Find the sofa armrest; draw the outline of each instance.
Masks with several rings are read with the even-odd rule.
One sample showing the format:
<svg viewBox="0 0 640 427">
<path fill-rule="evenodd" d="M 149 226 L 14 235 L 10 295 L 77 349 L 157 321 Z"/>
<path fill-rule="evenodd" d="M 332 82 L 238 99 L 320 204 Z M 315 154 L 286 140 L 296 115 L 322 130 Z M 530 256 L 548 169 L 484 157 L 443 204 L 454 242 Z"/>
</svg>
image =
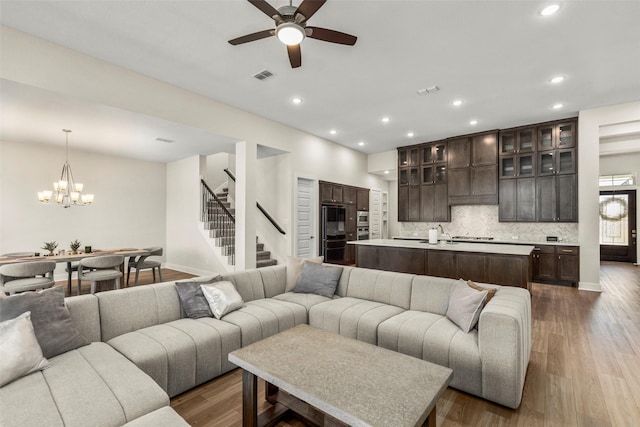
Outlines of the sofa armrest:
<svg viewBox="0 0 640 427">
<path fill-rule="evenodd" d="M 511 287 L 502 287 L 485 307 L 480 316 L 478 328 L 478 342 L 482 366 L 482 389 L 483 397 L 511 408 L 516 408 L 520 405 L 526 372 L 529 361 L 531 348 L 531 299 L 530 294 L 526 289 Z"/>
</svg>

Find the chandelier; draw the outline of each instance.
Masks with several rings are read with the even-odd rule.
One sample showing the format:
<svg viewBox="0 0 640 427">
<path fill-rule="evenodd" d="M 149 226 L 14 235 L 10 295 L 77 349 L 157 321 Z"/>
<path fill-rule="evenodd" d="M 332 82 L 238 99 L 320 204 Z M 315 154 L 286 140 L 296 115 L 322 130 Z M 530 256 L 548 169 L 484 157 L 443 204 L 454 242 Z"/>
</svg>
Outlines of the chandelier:
<svg viewBox="0 0 640 427">
<path fill-rule="evenodd" d="M 94 199 L 94 194 L 81 194 L 83 190 L 83 184 L 75 182 L 68 159 L 68 134 L 72 131 L 67 129 L 63 129 L 66 135 L 66 154 L 65 163 L 62 169 L 60 180 L 53 183 L 54 191 L 46 190 L 38 192 L 38 198 L 41 203 L 46 204 L 56 204 L 65 208 L 68 208 L 73 205 L 78 206 L 85 206 L 91 204 Z"/>
</svg>

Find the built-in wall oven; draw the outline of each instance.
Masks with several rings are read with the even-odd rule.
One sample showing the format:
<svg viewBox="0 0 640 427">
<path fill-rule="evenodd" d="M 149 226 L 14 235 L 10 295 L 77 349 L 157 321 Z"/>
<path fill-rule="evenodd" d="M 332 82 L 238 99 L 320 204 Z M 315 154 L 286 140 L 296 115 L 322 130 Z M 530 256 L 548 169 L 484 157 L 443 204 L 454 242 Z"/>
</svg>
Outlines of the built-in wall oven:
<svg viewBox="0 0 640 427">
<path fill-rule="evenodd" d="M 367 211 L 358 211 L 357 214 L 357 226 L 358 228 L 363 227 L 369 227 L 369 212 Z"/>
<path fill-rule="evenodd" d="M 358 227 L 357 230 L 357 240 L 368 240 L 369 238 L 369 227 Z"/>
</svg>

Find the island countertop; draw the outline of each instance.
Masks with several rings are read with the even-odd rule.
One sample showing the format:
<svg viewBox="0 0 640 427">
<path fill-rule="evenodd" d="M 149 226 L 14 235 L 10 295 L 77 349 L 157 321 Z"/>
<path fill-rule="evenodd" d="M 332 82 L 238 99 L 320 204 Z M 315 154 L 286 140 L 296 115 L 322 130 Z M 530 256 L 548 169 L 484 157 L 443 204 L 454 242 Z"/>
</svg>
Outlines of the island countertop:
<svg viewBox="0 0 640 427">
<path fill-rule="evenodd" d="M 406 248 L 447 251 L 480 253 L 493 254 L 516 255 L 526 256 L 530 255 L 534 248 L 534 245 L 482 243 L 476 243 L 456 242 L 450 243 L 441 241 L 437 244 L 430 244 L 425 241 L 413 240 L 383 239 L 370 239 L 372 240 L 349 241 L 348 244 L 367 246 L 379 246 L 401 248 Z"/>
</svg>

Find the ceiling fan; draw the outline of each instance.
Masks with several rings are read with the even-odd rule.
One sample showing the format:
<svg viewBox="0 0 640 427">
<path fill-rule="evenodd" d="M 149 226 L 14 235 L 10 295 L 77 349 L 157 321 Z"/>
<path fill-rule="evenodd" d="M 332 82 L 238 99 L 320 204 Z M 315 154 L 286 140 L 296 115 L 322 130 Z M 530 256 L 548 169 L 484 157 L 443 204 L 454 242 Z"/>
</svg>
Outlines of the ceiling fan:
<svg viewBox="0 0 640 427">
<path fill-rule="evenodd" d="M 264 0 L 247 0 L 253 5 L 275 21 L 275 29 L 264 30 L 233 39 L 228 41 L 232 45 L 237 45 L 270 37 L 275 35 L 282 43 L 286 44 L 291 67 L 296 68 L 301 66 L 301 56 L 300 43 L 307 37 L 334 43 L 354 46 L 357 40 L 356 36 L 333 30 L 319 27 L 307 26 L 307 22 L 324 4 L 327 0 L 305 0 L 296 8 L 291 3 L 276 9 Z"/>
</svg>

